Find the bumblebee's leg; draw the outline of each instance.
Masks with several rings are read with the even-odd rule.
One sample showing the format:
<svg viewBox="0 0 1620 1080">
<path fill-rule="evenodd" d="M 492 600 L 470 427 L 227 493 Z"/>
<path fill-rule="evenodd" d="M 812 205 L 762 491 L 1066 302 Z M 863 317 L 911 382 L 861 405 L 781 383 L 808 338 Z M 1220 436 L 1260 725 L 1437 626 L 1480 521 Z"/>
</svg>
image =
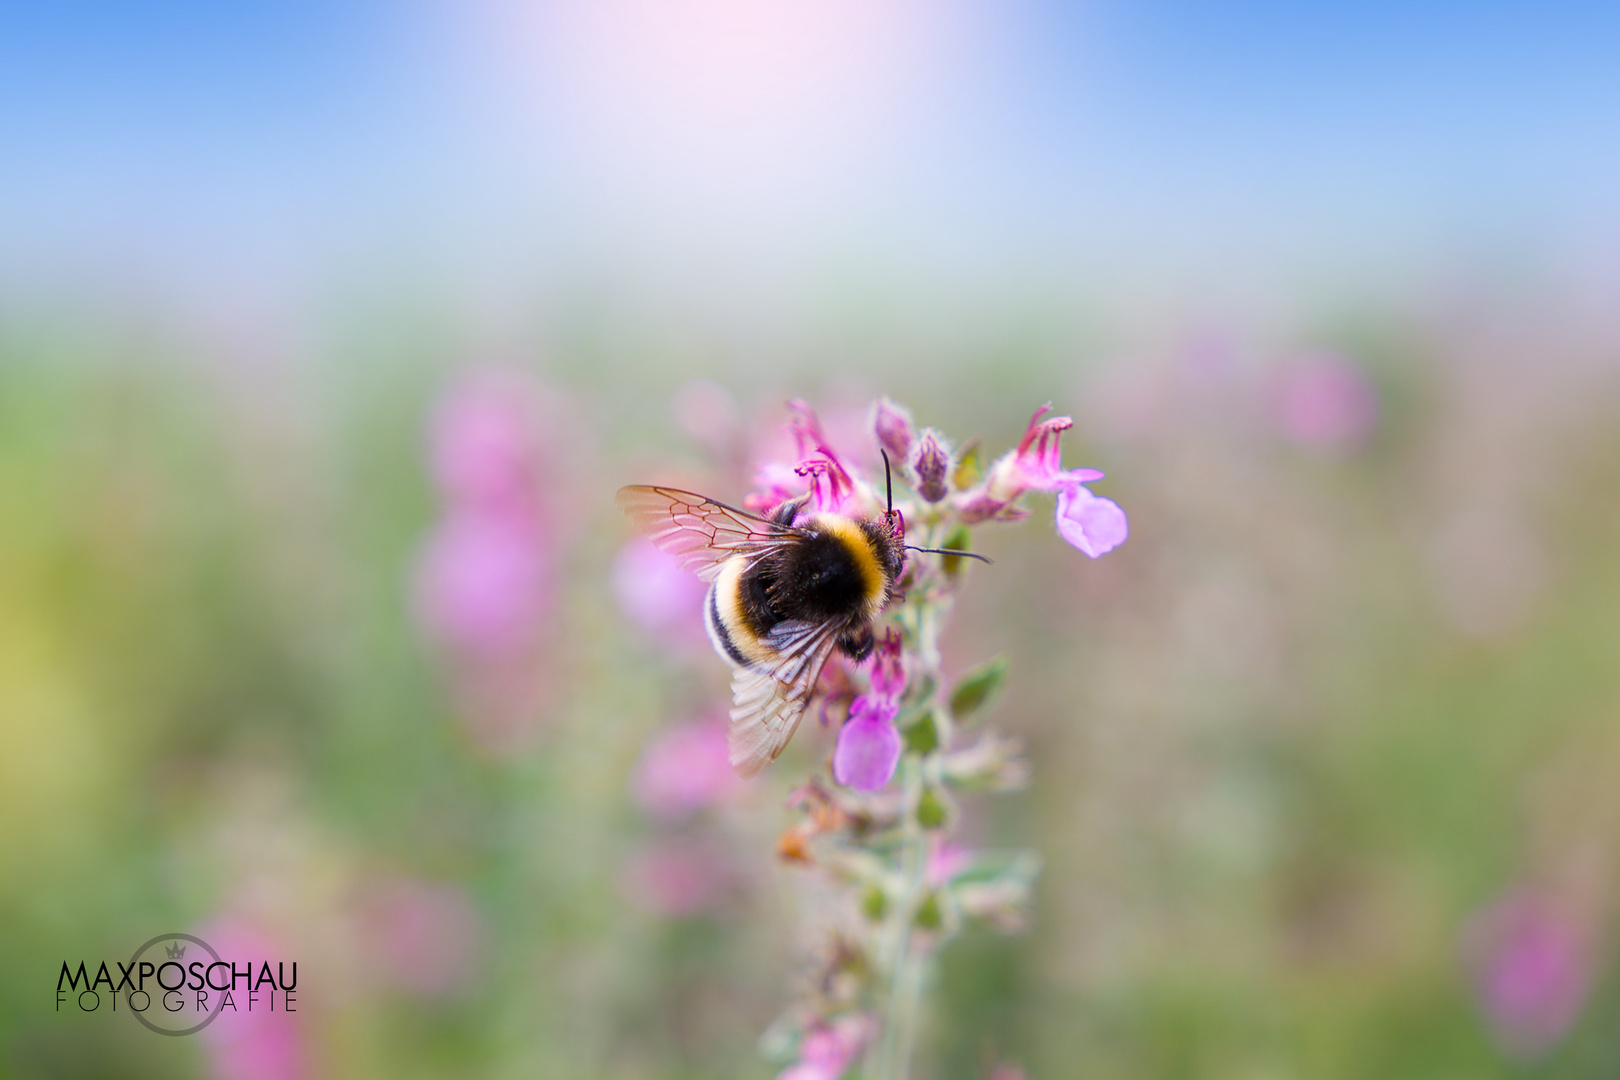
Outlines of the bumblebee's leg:
<svg viewBox="0 0 1620 1080">
<path fill-rule="evenodd" d="M 871 654 L 875 646 L 875 637 L 871 625 L 865 625 L 858 630 L 841 636 L 836 640 L 837 647 L 844 653 L 856 661 L 862 661 Z"/>
</svg>

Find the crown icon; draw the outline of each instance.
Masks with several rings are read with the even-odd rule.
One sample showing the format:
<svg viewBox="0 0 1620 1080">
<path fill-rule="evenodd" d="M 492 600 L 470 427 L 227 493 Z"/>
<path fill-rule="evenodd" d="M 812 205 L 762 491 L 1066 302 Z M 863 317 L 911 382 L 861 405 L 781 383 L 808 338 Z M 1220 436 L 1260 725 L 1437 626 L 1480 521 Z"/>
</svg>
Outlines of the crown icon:
<svg viewBox="0 0 1620 1080">
<path fill-rule="evenodd" d="M 169 960 L 178 960 L 183 958 L 186 951 L 186 945 L 175 943 L 166 947 L 165 951 Z"/>
</svg>

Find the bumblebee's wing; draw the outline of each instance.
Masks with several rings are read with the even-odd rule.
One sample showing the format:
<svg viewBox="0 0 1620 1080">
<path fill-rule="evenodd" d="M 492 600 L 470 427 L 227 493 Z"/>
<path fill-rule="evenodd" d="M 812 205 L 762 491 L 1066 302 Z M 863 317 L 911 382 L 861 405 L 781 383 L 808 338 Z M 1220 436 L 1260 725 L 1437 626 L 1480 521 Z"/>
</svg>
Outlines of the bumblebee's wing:
<svg viewBox="0 0 1620 1080">
<path fill-rule="evenodd" d="M 655 544 L 705 581 L 712 581 L 718 574 L 721 566 L 730 556 L 759 554 L 801 535 L 800 530 L 773 522 L 697 494 L 671 488 L 637 485 L 618 489 L 616 503 L 629 515 L 634 525 Z"/>
<path fill-rule="evenodd" d="M 794 733 L 817 684 L 822 669 L 836 641 L 839 624 L 788 620 L 774 626 L 764 640 L 779 654 L 772 664 L 736 669 L 732 682 L 734 703 L 730 713 L 729 760 L 735 772 L 745 778 L 755 776 L 777 758 Z"/>
</svg>

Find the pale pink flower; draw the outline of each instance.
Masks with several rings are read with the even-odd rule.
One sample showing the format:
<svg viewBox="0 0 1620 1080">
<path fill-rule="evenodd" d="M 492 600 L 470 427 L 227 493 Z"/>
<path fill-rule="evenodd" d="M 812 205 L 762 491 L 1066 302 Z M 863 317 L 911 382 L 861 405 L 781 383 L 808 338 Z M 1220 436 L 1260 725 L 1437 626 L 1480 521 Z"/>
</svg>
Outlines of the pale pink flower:
<svg viewBox="0 0 1620 1080">
<path fill-rule="evenodd" d="M 550 571 L 536 524 L 520 510 L 462 510 L 442 519 L 430 536 L 416 570 L 416 613 L 424 628 L 446 646 L 465 653 L 484 656 L 511 655 L 529 644 L 551 602 Z"/>
<path fill-rule="evenodd" d="M 429 469 L 446 501 L 452 505 L 500 506 L 531 502 L 535 493 L 536 469 L 539 457 L 536 389 L 528 379 L 513 371 L 484 371 L 465 376 L 445 394 L 434 411 L 429 430 Z"/>
<path fill-rule="evenodd" d="M 706 587 L 702 581 L 680 566 L 676 559 L 645 538 L 637 537 L 628 542 L 615 558 L 612 570 L 612 586 L 621 611 L 643 630 L 659 634 L 688 633 L 697 636 L 702 626 L 701 616 Z"/>
<path fill-rule="evenodd" d="M 284 975 L 287 984 L 294 986 L 294 1011 L 288 1013 L 283 991 L 266 986 L 255 990 L 250 1004 L 246 986 L 232 987 L 229 1004 L 199 1034 L 212 1080 L 301 1080 L 311 1074 L 309 1055 L 305 1040 L 304 1018 L 307 1006 L 295 983 L 292 963 L 298 959 L 257 926 L 229 917 L 201 929 L 197 935 L 210 944 L 223 962 L 241 966 L 251 965 L 256 980 L 267 962 L 273 975 Z"/>
<path fill-rule="evenodd" d="M 736 892 L 736 873 L 727 855 L 710 841 L 685 837 L 663 837 L 637 850 L 626 860 L 621 877 L 621 887 L 627 902 L 648 913 L 668 918 L 684 918 L 719 908 Z"/>
<path fill-rule="evenodd" d="M 1278 403 L 1280 424 L 1286 437 L 1301 445 L 1324 451 L 1342 452 L 1359 448 L 1369 438 L 1379 422 L 1379 402 L 1376 389 L 1361 369 L 1346 359 L 1332 354 L 1323 354 L 1307 358 L 1295 364 L 1284 376 Z"/>
<path fill-rule="evenodd" d="M 972 865 L 974 857 L 970 849 L 949 843 L 941 839 L 934 838 L 929 847 L 925 875 L 930 884 L 937 886 L 946 885 L 957 875 Z"/>
<path fill-rule="evenodd" d="M 870 1016 L 857 1013 L 843 1015 L 832 1021 L 818 1021 L 808 1026 L 800 1038 L 799 1061 L 779 1074 L 777 1080 L 838 1080 L 871 1039 L 876 1026 Z"/>
<path fill-rule="evenodd" d="M 633 788 L 637 801 L 650 815 L 667 820 L 678 820 L 706 807 L 719 804 L 735 796 L 744 784 L 729 766 L 726 723 L 721 717 L 678 725 L 665 732 L 648 744 L 633 777 Z"/>
<path fill-rule="evenodd" d="M 453 883 L 397 878 L 378 881 L 368 888 L 360 901 L 358 925 L 367 953 L 377 968 L 402 989 L 421 996 L 434 997 L 448 995 L 468 985 L 480 964 L 483 945 L 483 927 L 473 900 L 464 888 Z"/>
<path fill-rule="evenodd" d="M 1585 926 L 1573 919 L 1556 896 L 1528 886 L 1509 891 L 1473 918 L 1463 933 L 1464 953 L 1471 966 L 1482 1011 L 1502 1048 L 1513 1055 L 1528 1057 L 1540 1056 L 1563 1039 L 1578 1020 L 1591 987 L 1590 942 Z"/>
<path fill-rule="evenodd" d="M 1128 536 L 1128 523 L 1123 510 L 1111 500 L 1097 496 L 1079 483 L 1065 485 L 1058 492 L 1056 526 L 1061 536 L 1072 545 L 1092 558 L 1097 558 L 1121 545 Z"/>
</svg>

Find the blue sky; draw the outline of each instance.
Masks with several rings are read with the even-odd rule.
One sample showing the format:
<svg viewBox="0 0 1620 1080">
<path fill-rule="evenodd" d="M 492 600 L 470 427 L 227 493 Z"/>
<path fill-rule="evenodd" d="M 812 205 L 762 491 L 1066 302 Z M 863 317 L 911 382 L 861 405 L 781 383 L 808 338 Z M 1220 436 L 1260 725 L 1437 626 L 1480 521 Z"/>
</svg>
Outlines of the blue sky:
<svg viewBox="0 0 1620 1080">
<path fill-rule="evenodd" d="M 568 115 L 581 84 L 546 80 L 551 41 L 514 64 L 522 78 L 485 80 L 489 34 L 462 34 L 456 11 L 477 5 L 288 2 L 271 5 L 61 3 L 0 6 L 0 122 L 7 134 L 0 203 L 0 255 L 10 276 L 132 264 L 160 273 L 310 275 L 401 243 L 426 262 L 615 260 L 623 250 L 729 249 L 740 259 L 792 259 L 816 246 L 927 252 L 934 258 L 1130 261 L 1136 274 L 1181 267 L 1194 277 L 1244 259 L 1284 267 L 1344 263 L 1367 272 L 1486 248 L 1615 251 L 1620 238 L 1620 4 L 1364 3 L 1352 6 L 1227 3 L 958 5 L 969 31 L 940 53 L 943 70 L 901 85 L 921 98 L 866 134 L 754 172 L 637 144 L 704 130 L 709 113 L 686 118 L 689 128 L 628 124 L 597 140 L 594 111 Z"/>
</svg>

